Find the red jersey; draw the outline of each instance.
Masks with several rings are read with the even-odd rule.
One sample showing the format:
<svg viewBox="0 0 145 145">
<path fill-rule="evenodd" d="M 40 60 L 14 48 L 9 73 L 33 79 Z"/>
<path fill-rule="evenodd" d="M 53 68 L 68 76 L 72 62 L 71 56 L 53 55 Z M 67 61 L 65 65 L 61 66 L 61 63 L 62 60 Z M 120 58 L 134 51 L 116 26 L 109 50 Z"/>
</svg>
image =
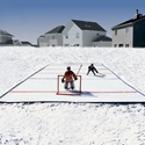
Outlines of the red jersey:
<svg viewBox="0 0 145 145">
<path fill-rule="evenodd" d="M 64 75 L 64 79 L 67 81 L 73 81 L 75 79 L 76 81 L 77 77 L 74 72 L 70 70 L 71 71 L 66 71 Z"/>
</svg>

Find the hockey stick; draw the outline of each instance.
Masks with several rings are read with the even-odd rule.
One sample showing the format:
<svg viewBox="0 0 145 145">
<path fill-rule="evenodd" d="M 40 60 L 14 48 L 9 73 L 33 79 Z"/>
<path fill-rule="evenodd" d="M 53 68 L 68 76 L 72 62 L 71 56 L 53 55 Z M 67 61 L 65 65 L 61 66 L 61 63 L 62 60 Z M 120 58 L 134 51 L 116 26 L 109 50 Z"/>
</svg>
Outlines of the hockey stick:
<svg viewBox="0 0 145 145">
<path fill-rule="evenodd" d="M 76 74 L 78 75 L 83 65 L 81 64 Z"/>
</svg>

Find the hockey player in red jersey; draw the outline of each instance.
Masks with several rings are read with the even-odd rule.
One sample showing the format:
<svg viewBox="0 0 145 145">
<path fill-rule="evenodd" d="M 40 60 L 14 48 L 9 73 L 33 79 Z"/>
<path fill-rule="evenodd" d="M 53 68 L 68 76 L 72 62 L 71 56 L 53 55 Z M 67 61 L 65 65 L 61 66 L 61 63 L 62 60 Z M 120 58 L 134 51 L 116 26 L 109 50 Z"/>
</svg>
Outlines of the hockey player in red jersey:
<svg viewBox="0 0 145 145">
<path fill-rule="evenodd" d="M 62 79 L 62 82 L 65 82 L 64 88 L 67 89 L 69 89 L 69 84 L 70 86 L 70 87 L 73 91 L 74 87 L 74 80 L 77 80 L 77 75 L 72 71 L 70 65 L 69 67 L 68 65 L 67 70 L 64 75 Z"/>
</svg>

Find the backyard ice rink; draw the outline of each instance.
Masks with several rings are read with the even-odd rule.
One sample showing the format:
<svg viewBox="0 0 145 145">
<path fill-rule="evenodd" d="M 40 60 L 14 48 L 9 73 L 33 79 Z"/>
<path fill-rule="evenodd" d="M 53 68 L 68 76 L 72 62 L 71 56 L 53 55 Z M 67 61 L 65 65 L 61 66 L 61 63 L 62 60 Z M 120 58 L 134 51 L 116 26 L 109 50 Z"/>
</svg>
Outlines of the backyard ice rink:
<svg viewBox="0 0 145 145">
<path fill-rule="evenodd" d="M 81 94 L 78 94 L 74 92 L 72 93 L 68 92 L 64 90 L 64 84 L 59 81 L 60 86 L 59 84 L 60 91 L 59 89 L 59 94 L 57 94 L 58 89 L 58 75 L 63 75 L 66 70 L 66 68 L 68 64 L 64 65 L 60 64 L 60 65 L 56 64 L 58 65 L 49 65 L 45 67 L 39 71 L 35 73 L 23 82 L 22 82 L 11 89 L 3 95 L 1 97 L 0 101 L 3 102 L 144 102 L 145 100 L 145 96 L 139 92 L 134 88 L 123 81 L 111 70 L 102 64 L 95 64 L 95 65 L 99 72 L 105 74 L 105 77 L 100 77 L 94 76 L 91 71 L 88 76 L 86 75 L 88 67 L 89 64 L 83 64 L 83 65 L 79 73 L 80 74 L 82 79 L 81 84 Z M 70 64 L 69 65 L 76 74 L 80 66 L 80 64 Z M 80 83 L 80 77 L 75 83 L 75 92 L 79 91 Z"/>
</svg>

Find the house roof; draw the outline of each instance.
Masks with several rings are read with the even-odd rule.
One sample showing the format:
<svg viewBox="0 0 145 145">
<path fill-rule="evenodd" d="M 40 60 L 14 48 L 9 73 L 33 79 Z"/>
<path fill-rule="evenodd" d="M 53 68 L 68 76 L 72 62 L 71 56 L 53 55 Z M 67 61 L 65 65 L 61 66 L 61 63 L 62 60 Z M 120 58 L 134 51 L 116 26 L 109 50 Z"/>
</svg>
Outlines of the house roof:
<svg viewBox="0 0 145 145">
<path fill-rule="evenodd" d="M 26 41 L 21 41 L 22 45 L 28 45 L 32 46 L 32 44 L 30 42 Z"/>
<path fill-rule="evenodd" d="M 82 30 L 90 30 L 101 31 L 105 31 L 106 33 L 106 30 L 101 26 L 97 23 L 95 22 L 82 21 L 78 20 L 72 20 L 72 22 L 73 22 Z"/>
<path fill-rule="evenodd" d="M 112 38 L 111 38 L 107 36 L 102 35 L 98 37 L 92 42 L 106 41 L 108 42 L 109 40 L 109 42 L 112 41 Z"/>
<path fill-rule="evenodd" d="M 135 23 L 145 19 L 145 16 L 144 16 L 140 14 L 137 16 L 135 17 L 137 18 L 133 18 L 123 22 L 113 27 L 112 30 L 123 28 L 134 25 Z"/>
<path fill-rule="evenodd" d="M 13 35 L 7 32 L 8 31 L 0 30 L 0 35 L 7 35 L 13 37 Z"/>
<path fill-rule="evenodd" d="M 44 34 L 46 34 L 59 33 L 62 33 L 65 27 L 66 26 L 61 25 L 59 26 L 58 26 L 51 30 Z"/>
</svg>

